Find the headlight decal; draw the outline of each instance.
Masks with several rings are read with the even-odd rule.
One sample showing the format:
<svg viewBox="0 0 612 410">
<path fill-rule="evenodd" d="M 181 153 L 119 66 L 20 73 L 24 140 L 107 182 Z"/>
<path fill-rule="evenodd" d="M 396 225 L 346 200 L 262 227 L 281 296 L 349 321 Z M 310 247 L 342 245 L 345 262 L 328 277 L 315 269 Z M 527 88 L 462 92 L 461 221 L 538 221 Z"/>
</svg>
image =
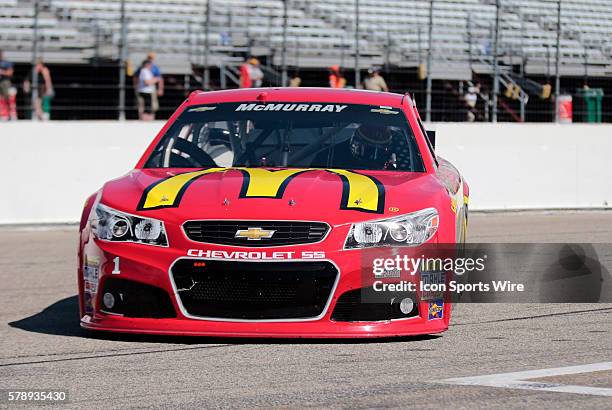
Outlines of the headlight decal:
<svg viewBox="0 0 612 410">
<path fill-rule="evenodd" d="M 426 242 L 432 238 L 437 231 L 439 224 L 439 214 L 435 208 L 428 208 L 419 211 L 391 218 L 381 220 L 360 222 L 352 225 L 345 242 L 344 249 L 354 249 L 376 247 L 386 247 L 417 246 Z"/>
<path fill-rule="evenodd" d="M 168 241 L 164 223 L 158 220 L 129 214 L 116 210 L 102 204 L 97 204 L 90 220 L 91 228 L 95 237 L 101 240 L 112 242 L 128 242 L 167 247 Z"/>
</svg>

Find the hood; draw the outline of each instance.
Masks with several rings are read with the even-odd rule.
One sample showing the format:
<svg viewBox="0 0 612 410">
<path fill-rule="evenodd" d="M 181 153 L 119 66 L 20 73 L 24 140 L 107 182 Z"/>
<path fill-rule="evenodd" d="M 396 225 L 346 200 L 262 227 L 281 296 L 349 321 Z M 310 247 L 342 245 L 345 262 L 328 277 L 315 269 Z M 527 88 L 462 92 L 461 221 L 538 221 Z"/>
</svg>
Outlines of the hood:
<svg viewBox="0 0 612 410">
<path fill-rule="evenodd" d="M 235 168 L 212 168 L 203 170 L 173 169 L 168 170 L 152 169 L 137 169 L 118 179 L 109 182 L 104 186 L 101 201 L 111 207 L 126 212 L 144 215 L 174 223 L 180 224 L 187 220 L 202 219 L 304 220 L 309 221 L 323 221 L 333 225 L 394 216 L 433 206 L 442 188 L 435 177 L 425 173 L 378 171 L 358 171 L 311 169 Z"/>
</svg>

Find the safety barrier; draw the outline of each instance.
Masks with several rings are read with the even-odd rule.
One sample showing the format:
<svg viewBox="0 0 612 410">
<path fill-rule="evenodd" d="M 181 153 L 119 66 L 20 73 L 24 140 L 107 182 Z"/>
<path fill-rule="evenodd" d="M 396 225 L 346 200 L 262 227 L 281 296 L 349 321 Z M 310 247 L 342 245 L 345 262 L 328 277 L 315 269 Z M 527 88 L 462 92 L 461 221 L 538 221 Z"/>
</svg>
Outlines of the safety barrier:
<svg viewBox="0 0 612 410">
<path fill-rule="evenodd" d="M 470 209 L 487 210 L 524 209 L 585 208 L 606 208 L 612 206 L 612 168 L 609 161 L 612 154 L 612 125 L 562 124 L 494 124 L 440 123 L 435 126 L 437 131 L 438 153 L 452 162 L 460 170 L 470 185 Z"/>
<path fill-rule="evenodd" d="M 612 151 L 612 125 L 497 124 L 438 123 L 432 126 L 437 130 L 437 151 L 456 165 L 470 184 L 471 192 L 470 209 L 478 210 L 577 208 L 592 208 L 609 207 L 612 202 L 612 167 L 609 162 Z M 100 188 L 105 181 L 123 174 L 130 170 L 161 127 L 162 122 L 98 122 L 0 123 L 0 169 L 2 176 L 2 200 L 0 204 L 0 224 L 45 223 L 75 222 L 79 219 L 82 206 L 87 196 Z"/>
</svg>

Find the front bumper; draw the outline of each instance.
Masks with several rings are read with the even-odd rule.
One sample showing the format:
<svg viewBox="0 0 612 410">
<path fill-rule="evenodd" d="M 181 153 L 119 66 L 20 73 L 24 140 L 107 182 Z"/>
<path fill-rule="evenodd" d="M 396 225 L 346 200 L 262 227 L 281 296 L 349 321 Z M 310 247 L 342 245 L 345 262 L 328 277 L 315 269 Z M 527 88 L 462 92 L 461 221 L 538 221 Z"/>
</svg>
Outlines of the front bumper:
<svg viewBox="0 0 612 410">
<path fill-rule="evenodd" d="M 363 270 L 371 267 L 364 266 L 360 250 L 325 252 L 324 258 L 312 259 L 308 261 L 328 261 L 337 267 L 338 275 L 325 306 L 320 315 L 312 317 L 283 320 L 247 320 L 200 317 L 190 314 L 182 303 L 171 273 L 171 268 L 178 260 L 189 259 L 196 261 L 206 261 L 212 258 L 188 256 L 185 249 L 155 247 L 137 244 L 101 242 L 90 237 L 85 239 L 81 250 L 79 276 L 79 300 L 81 311 L 81 326 L 86 329 L 112 332 L 145 334 L 226 337 L 309 338 L 388 337 L 440 333 L 448 328 L 451 311 L 450 303 L 444 303 L 441 318 L 429 318 L 429 301 L 418 301 L 418 314 L 415 316 L 391 320 L 350 322 L 334 320 L 332 316 L 339 298 L 347 292 L 363 287 Z M 176 317 L 153 318 L 149 317 L 129 317 L 110 313 L 103 308 L 102 291 L 107 280 L 118 278 L 159 288 L 168 293 Z M 287 248 L 283 250 L 266 251 L 268 256 L 275 252 L 294 252 L 287 261 L 305 260 L 295 256 L 305 256 L 309 258 L 321 251 L 321 244 Z M 98 269 L 97 284 L 93 290 L 84 278 L 94 269 Z M 226 250 L 222 247 L 189 244 L 192 248 Z"/>
</svg>

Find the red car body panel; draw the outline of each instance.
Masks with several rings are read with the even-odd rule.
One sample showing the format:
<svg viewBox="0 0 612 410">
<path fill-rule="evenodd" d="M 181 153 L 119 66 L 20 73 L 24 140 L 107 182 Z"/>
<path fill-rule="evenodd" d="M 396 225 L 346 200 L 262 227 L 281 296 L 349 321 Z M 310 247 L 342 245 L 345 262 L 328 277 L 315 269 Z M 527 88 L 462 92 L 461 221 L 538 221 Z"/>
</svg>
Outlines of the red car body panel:
<svg viewBox="0 0 612 410">
<path fill-rule="evenodd" d="M 177 110 L 148 148 L 134 169 L 126 175 L 111 181 L 87 200 L 81 221 L 78 276 L 81 325 L 87 329 L 117 332 L 180 335 L 244 337 L 377 337 L 438 333 L 448 329 L 451 311 L 451 303 L 444 303 L 441 320 L 430 320 L 427 315 L 428 302 L 419 301 L 419 316 L 406 319 L 370 322 L 340 322 L 330 319 L 336 303 L 342 293 L 361 287 L 362 260 L 359 249 L 343 250 L 352 223 L 385 218 L 433 207 L 437 209 L 441 223 L 431 242 L 453 243 L 465 237 L 465 222 L 467 214 L 467 185 L 455 168 L 446 161 L 433 156 L 412 100 L 406 95 L 351 90 L 277 88 L 193 93 Z M 143 209 L 142 202 L 148 188 L 159 181 L 194 169 L 144 169 L 145 162 L 169 127 L 186 107 L 213 103 L 255 101 L 296 102 L 308 101 L 389 106 L 402 109 L 414 134 L 425 165 L 425 172 L 419 173 L 392 171 L 358 171 L 379 181 L 384 188 L 384 202 L 379 213 L 369 213 L 351 209 L 338 210 L 343 198 L 343 188 L 340 176 L 322 169 L 311 169 L 296 175 L 286 186 L 281 198 L 243 198 L 240 194 L 246 174 L 239 169 L 223 169 L 197 178 L 183 191 L 179 206 Z M 315 320 L 261 321 L 205 320 L 187 315 L 178 298 L 169 273 L 171 265 L 181 258 L 199 260 L 197 251 L 279 252 L 292 256 L 282 260 L 298 260 L 317 251 L 325 252 L 324 260 L 332 262 L 339 269 L 339 276 L 323 316 Z M 309 244 L 258 248 L 199 243 L 188 239 L 182 228 L 182 223 L 196 219 L 225 220 L 262 220 L 323 221 L 332 228 L 321 242 Z M 177 318 L 154 319 L 126 317 L 104 313 L 101 308 L 101 290 L 106 280 L 114 276 L 157 287 L 169 293 Z M 157 219 L 164 222 L 169 244 L 165 247 L 131 243 L 108 242 L 94 238 L 88 221 L 97 202 L 129 214 Z M 87 260 L 95 260 L 99 270 L 99 280 L 92 304 L 94 312 L 86 312 L 84 273 Z M 112 274 L 117 256 L 121 261 L 121 275 Z"/>
</svg>

